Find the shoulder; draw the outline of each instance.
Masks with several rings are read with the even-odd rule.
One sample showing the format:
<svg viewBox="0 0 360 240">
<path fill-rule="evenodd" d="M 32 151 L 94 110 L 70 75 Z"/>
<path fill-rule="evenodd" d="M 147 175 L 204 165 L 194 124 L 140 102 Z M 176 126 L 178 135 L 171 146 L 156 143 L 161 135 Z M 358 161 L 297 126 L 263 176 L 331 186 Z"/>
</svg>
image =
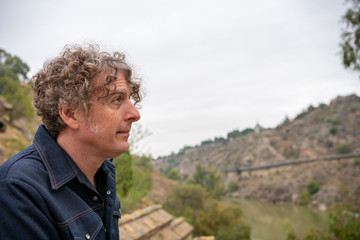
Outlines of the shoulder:
<svg viewBox="0 0 360 240">
<path fill-rule="evenodd" d="M 40 172 L 46 171 L 42 161 L 37 151 L 33 145 L 32 145 L 27 148 L 12 157 L 0 166 L 0 182 L 4 180 L 14 179 L 21 180 L 33 180 L 34 176 L 39 175 Z"/>
</svg>

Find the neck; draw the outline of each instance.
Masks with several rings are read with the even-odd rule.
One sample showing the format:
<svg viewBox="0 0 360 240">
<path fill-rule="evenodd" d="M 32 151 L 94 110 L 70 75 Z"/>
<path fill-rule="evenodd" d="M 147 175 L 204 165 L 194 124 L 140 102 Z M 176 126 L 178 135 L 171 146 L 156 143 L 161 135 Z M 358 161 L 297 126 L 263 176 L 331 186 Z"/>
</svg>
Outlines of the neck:
<svg viewBox="0 0 360 240">
<path fill-rule="evenodd" d="M 58 135 L 57 140 L 58 144 L 63 148 L 72 159 L 79 168 L 85 175 L 87 177 L 94 187 L 96 187 L 95 176 L 96 172 L 100 167 L 104 160 L 104 159 L 100 158 L 95 155 L 90 153 L 86 148 L 82 146 L 81 142 L 76 139 L 76 133 L 73 133 L 67 129 L 65 129 Z"/>
</svg>

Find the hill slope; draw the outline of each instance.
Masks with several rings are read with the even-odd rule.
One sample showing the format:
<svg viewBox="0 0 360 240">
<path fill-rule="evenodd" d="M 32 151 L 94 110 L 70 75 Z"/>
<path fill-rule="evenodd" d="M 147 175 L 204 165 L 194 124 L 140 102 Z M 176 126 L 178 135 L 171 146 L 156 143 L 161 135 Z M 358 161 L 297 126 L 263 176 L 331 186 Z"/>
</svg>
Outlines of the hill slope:
<svg viewBox="0 0 360 240">
<path fill-rule="evenodd" d="M 323 104 L 316 108 L 311 106 L 305 111 L 300 114 L 293 120 L 286 121 L 274 129 L 269 129 L 258 132 L 252 132 L 233 138 L 207 142 L 197 147 L 189 147 L 175 154 L 154 160 L 154 166 L 158 169 L 175 168 L 183 175 L 191 176 L 197 164 L 201 163 L 205 166 L 214 166 L 219 169 L 230 168 L 238 168 L 246 166 L 257 166 L 292 159 L 316 157 L 348 152 L 360 152 L 360 97 L 352 95 L 344 97 L 337 97 L 328 105 Z M 349 191 L 351 196 L 360 195 L 360 166 L 354 163 L 354 159 L 347 160 L 318 162 L 261 171 L 239 175 L 232 173 L 224 176 L 224 182 L 235 181 L 239 187 L 233 196 L 268 200 L 273 202 L 280 201 L 291 201 L 295 202 L 301 200 L 300 193 L 307 189 L 307 185 L 313 180 L 320 184 L 320 191 L 311 197 L 314 205 L 321 203 L 329 204 L 341 196 L 341 191 Z"/>
</svg>

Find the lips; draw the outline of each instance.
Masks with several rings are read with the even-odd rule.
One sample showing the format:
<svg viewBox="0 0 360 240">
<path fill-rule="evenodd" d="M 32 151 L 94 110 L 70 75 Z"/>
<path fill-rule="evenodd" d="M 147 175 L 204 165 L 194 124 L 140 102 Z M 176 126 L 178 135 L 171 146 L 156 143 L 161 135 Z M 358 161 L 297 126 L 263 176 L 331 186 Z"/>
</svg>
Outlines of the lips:
<svg viewBox="0 0 360 240">
<path fill-rule="evenodd" d="M 117 131 L 117 134 L 124 135 L 130 135 L 130 130 L 127 130 L 123 131 Z"/>
</svg>

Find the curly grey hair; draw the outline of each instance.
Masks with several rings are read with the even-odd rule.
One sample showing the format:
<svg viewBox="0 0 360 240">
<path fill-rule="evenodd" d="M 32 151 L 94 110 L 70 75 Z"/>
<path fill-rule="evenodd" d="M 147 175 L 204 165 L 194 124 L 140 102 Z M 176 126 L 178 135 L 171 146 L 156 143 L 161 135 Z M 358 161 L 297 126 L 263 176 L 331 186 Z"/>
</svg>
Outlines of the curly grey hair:
<svg viewBox="0 0 360 240">
<path fill-rule="evenodd" d="M 134 100 L 135 104 L 141 101 L 142 97 L 140 91 L 140 79 L 134 79 L 132 70 L 125 60 L 125 54 L 116 51 L 112 54 L 105 52 L 100 52 L 98 45 L 88 45 L 86 48 L 78 45 L 67 45 L 59 56 L 45 63 L 43 67 L 31 80 L 31 84 L 33 88 L 33 103 L 46 128 L 55 139 L 60 131 L 67 126 L 59 115 L 59 108 L 76 106 L 76 110 L 82 110 L 87 116 L 91 110 L 89 104 L 94 88 L 92 81 L 97 74 L 101 72 L 109 73 L 104 84 L 105 98 L 109 93 L 109 87 L 113 81 L 117 78 L 117 73 L 120 72 L 125 76 L 131 90 L 131 98 Z M 115 74 L 110 74 L 111 69 L 115 70 Z"/>
</svg>

